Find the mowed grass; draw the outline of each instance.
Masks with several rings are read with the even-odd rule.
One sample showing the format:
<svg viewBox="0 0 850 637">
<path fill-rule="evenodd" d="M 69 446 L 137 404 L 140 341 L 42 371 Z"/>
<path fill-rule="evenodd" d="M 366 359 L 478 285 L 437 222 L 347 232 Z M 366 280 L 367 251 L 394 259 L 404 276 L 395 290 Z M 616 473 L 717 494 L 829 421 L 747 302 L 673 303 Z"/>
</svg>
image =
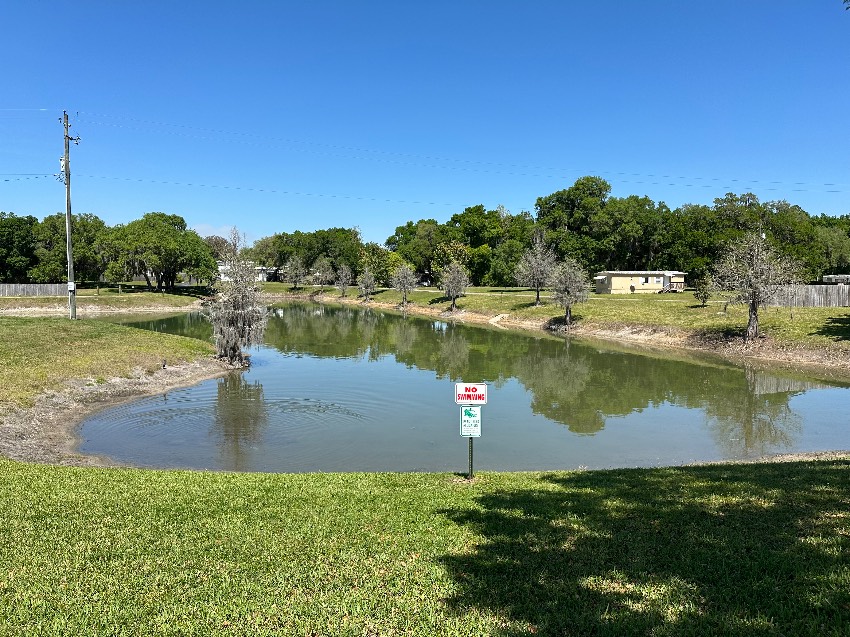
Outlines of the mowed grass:
<svg viewBox="0 0 850 637">
<path fill-rule="evenodd" d="M 190 361 L 213 354 L 213 345 L 203 341 L 115 325 L 100 321 L 39 317 L 26 318 L 0 317 L 0 408 L 30 405 L 36 396 L 46 390 L 59 388 L 66 379 L 91 379 L 95 382 L 101 382 L 111 377 L 128 375 L 136 369 L 151 371 L 162 366 L 163 360 L 168 364 Z"/>
<path fill-rule="evenodd" d="M 120 294 L 117 287 L 83 288 L 78 289 L 76 299 L 78 310 L 82 307 L 92 306 L 105 309 L 131 311 L 138 308 L 160 307 L 179 310 L 188 308 L 206 294 L 206 288 L 198 287 L 178 288 L 174 291 L 166 293 L 149 291 L 143 283 L 122 284 Z M 29 308 L 68 308 L 68 296 L 61 297 L 0 297 L 0 309 Z"/>
<path fill-rule="evenodd" d="M 666 328 L 702 336 L 743 336 L 748 320 L 748 308 L 740 304 L 728 304 L 716 298 L 703 307 L 694 297 L 692 291 L 678 294 L 590 295 L 588 301 L 573 306 L 573 318 L 576 324 L 603 328 L 636 327 L 650 329 Z M 850 349 L 850 308 L 791 308 L 763 307 L 759 313 L 761 332 L 780 344 L 795 345 L 816 348 Z M 563 308 L 554 303 L 548 291 L 541 291 L 541 306 L 535 306 L 535 291 L 528 288 L 469 288 L 466 295 L 457 300 L 458 309 L 491 317 L 503 314 L 522 320 L 546 321 L 563 317 Z M 409 301 L 415 305 L 449 310 L 450 302 L 437 288 L 419 288 L 407 296 Z M 271 293 L 307 295 L 318 291 L 317 287 L 304 287 L 294 290 L 287 284 L 266 283 L 263 290 Z M 374 301 L 396 305 L 401 303 L 401 294 L 393 289 L 379 289 L 373 297 Z M 325 286 L 324 295 L 331 298 L 339 297 L 339 290 Z M 356 298 L 357 288 L 351 288 L 346 296 Z"/>
<path fill-rule="evenodd" d="M 558 473 L 482 473 L 471 483 L 449 474 L 241 474 L 48 467 L 0 460 L 0 634 L 9 635 L 520 635 L 796 635 L 846 635 L 850 619 L 850 459 L 812 462 Z"/>
</svg>

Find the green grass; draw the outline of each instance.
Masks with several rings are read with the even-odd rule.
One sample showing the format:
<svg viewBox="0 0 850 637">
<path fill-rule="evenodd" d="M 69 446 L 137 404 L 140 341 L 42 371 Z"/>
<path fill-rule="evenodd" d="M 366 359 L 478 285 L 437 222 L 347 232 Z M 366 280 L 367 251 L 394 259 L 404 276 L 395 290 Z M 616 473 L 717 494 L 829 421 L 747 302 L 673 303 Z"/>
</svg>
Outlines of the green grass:
<svg viewBox="0 0 850 637">
<path fill-rule="evenodd" d="M 473 484 L 445 474 L 334 474 L 286 475 L 60 468 L 0 460 L 0 635 L 642 635 L 846 635 L 850 619 L 850 459 L 832 461 L 583 472 L 479 474 Z"/>
<path fill-rule="evenodd" d="M 748 319 L 747 306 L 732 303 L 724 310 L 725 303 L 714 300 L 704 307 L 694 299 L 692 291 L 679 294 L 591 295 L 588 301 L 573 306 L 573 318 L 577 325 L 616 328 L 622 326 L 638 327 L 650 329 L 665 328 L 703 336 L 722 335 L 743 335 Z M 759 310 L 761 332 L 780 344 L 797 345 L 815 348 L 850 349 L 850 308 L 785 308 L 767 307 Z M 515 319 L 544 321 L 563 316 L 563 309 L 552 302 L 547 290 L 541 293 L 542 306 L 534 307 L 534 290 L 527 288 L 469 288 L 466 295 L 458 300 L 458 309 L 491 317 L 505 313 Z M 448 310 L 450 303 L 437 288 L 419 288 L 407 297 L 414 305 Z M 294 290 L 288 284 L 264 284 L 264 290 L 273 293 L 307 296 L 319 290 L 309 286 Z M 378 302 L 395 305 L 401 303 L 401 295 L 395 289 L 380 289 L 372 299 Z M 332 298 L 340 296 L 337 289 L 325 287 L 325 295 Z M 348 291 L 348 297 L 356 297 L 356 287 Z"/>
<path fill-rule="evenodd" d="M 66 318 L 26 318 L 0 317 L 0 408 L 30 405 L 36 396 L 46 390 L 60 387 L 66 379 L 77 378 L 103 379 L 115 376 L 127 376 L 136 368 L 151 371 L 161 366 L 163 359 L 169 364 L 195 360 L 213 353 L 212 345 L 203 341 L 89 320 L 72 321 Z"/>
</svg>

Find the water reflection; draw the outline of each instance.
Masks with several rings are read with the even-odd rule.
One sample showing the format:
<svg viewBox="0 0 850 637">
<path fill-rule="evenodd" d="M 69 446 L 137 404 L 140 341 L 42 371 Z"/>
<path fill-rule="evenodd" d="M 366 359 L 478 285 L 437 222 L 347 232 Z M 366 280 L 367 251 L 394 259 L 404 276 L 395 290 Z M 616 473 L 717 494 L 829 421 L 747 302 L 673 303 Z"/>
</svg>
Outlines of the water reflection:
<svg viewBox="0 0 850 637">
<path fill-rule="evenodd" d="M 235 470 L 246 470 L 251 467 L 250 454 L 262 441 L 265 430 L 268 426 L 269 416 L 262 385 L 258 381 L 250 382 L 241 374 L 235 373 L 217 379 L 217 388 L 214 406 L 214 432 L 219 438 L 218 444 L 225 464 Z"/>
<path fill-rule="evenodd" d="M 267 350 L 257 352 L 258 364 L 247 375 L 235 374 L 217 381 L 211 431 L 224 469 L 256 469 L 262 454 L 264 469 L 277 470 L 275 462 L 300 462 L 294 470 L 329 469 L 310 456 L 309 445 L 314 445 L 322 462 L 345 458 L 334 470 L 399 468 L 377 464 L 390 455 L 405 468 L 440 469 L 441 455 L 455 442 L 442 431 L 456 417 L 447 384 L 464 380 L 490 383 L 492 391 L 485 415 L 486 449 L 493 449 L 492 468 L 557 468 L 563 466 L 626 466 L 730 458 L 749 458 L 782 451 L 809 450 L 810 446 L 848 447 L 839 426 L 792 407 L 791 399 L 828 385 L 775 372 L 734 366 L 710 355 L 663 357 L 541 335 L 521 334 L 346 307 L 296 304 L 274 310 L 266 331 Z M 133 326 L 209 338 L 209 324 L 197 315 L 184 315 L 132 322 Z M 807 432 L 818 430 L 818 443 L 807 440 Z M 832 399 L 847 400 L 847 392 L 839 392 Z M 540 422 L 557 423 L 555 428 L 541 428 Z M 268 449 L 271 443 L 281 446 L 276 452 Z"/>
</svg>

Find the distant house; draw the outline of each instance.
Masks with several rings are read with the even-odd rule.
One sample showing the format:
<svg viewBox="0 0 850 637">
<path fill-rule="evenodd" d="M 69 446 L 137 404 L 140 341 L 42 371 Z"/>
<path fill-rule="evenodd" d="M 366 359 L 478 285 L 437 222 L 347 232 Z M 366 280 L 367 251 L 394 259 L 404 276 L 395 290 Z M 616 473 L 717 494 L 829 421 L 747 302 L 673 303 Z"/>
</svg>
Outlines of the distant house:
<svg viewBox="0 0 850 637">
<path fill-rule="evenodd" d="M 656 293 L 665 292 L 680 292 L 685 290 L 685 272 L 673 271 L 604 271 L 598 273 L 594 278 L 596 292 L 600 294 Z"/>
<path fill-rule="evenodd" d="M 255 276 L 255 280 L 259 282 L 263 282 L 271 280 L 275 280 L 277 274 L 277 270 L 263 266 L 254 266 Z M 220 280 L 225 281 L 230 281 L 228 274 L 229 267 L 222 260 L 217 262 Z"/>
<path fill-rule="evenodd" d="M 838 274 L 834 275 L 823 275 L 822 280 L 824 284 L 850 284 L 850 274 Z"/>
</svg>

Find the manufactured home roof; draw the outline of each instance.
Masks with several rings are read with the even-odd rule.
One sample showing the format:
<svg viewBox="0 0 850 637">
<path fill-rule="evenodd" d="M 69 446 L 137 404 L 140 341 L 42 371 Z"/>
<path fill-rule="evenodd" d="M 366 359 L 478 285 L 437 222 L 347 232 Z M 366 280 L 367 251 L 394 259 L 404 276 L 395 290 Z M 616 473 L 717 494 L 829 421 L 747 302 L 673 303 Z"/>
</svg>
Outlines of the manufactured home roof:
<svg viewBox="0 0 850 637">
<path fill-rule="evenodd" d="M 597 277 L 603 277 L 609 275 L 628 275 L 632 276 L 637 275 L 641 275 L 645 276 L 650 275 L 684 275 L 688 273 L 684 272 L 663 270 L 665 271 L 658 270 L 656 271 L 601 271 L 597 273 Z"/>
</svg>

